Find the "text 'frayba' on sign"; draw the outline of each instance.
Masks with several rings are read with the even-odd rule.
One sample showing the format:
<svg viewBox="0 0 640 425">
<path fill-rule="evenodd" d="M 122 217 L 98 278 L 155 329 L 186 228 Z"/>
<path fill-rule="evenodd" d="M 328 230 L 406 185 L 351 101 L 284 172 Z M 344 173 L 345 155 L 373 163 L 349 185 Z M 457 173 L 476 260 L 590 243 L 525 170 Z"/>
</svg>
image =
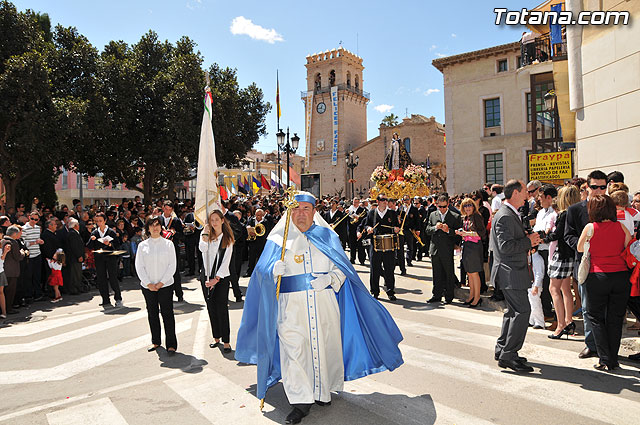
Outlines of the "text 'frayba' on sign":
<svg viewBox="0 0 640 425">
<path fill-rule="evenodd" d="M 572 170 L 572 155 L 570 151 L 565 151 L 561 152 L 556 152 L 533 154 L 529 154 L 529 179 L 542 181 L 564 179 L 570 179 L 573 177 Z"/>
</svg>

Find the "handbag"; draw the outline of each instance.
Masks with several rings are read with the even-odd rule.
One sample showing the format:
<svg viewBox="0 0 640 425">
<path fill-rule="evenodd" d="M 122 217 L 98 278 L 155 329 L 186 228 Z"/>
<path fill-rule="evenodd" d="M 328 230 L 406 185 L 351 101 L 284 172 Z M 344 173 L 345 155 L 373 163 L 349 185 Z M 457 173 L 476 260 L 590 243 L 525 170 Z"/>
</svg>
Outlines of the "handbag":
<svg viewBox="0 0 640 425">
<path fill-rule="evenodd" d="M 578 283 L 583 284 L 586 280 L 589 274 L 590 270 L 591 263 L 590 258 L 590 240 L 593 234 L 593 230 L 587 233 L 588 237 L 584 244 L 584 252 L 579 266 L 578 273 Z"/>
</svg>

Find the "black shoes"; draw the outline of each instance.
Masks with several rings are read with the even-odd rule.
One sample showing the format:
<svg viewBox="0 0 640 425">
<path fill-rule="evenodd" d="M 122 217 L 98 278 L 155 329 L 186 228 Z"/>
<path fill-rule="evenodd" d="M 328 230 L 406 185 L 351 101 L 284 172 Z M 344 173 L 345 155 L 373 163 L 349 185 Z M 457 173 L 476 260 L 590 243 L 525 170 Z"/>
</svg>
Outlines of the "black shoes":
<svg viewBox="0 0 640 425">
<path fill-rule="evenodd" d="M 148 353 L 149 352 L 152 352 L 156 350 L 159 346 L 160 345 L 152 345 L 147 348 Z"/>
<path fill-rule="evenodd" d="M 308 414 L 296 407 L 295 406 L 293 409 L 286 418 L 285 423 L 286 424 L 297 424 L 301 422 L 302 418 L 303 418 Z"/>
<path fill-rule="evenodd" d="M 527 358 L 519 356 L 517 356 L 517 361 L 524 363 L 527 362 Z M 495 354 L 494 357 L 495 360 L 498 361 L 499 361 L 499 354 Z"/>
<path fill-rule="evenodd" d="M 224 353 L 230 353 L 232 350 L 231 346 L 227 347 L 224 347 L 223 350 Z"/>
<path fill-rule="evenodd" d="M 372 295 L 377 301 L 379 298 L 379 294 L 372 294 Z"/>
<path fill-rule="evenodd" d="M 550 339 L 561 339 L 565 334 L 569 339 L 569 335 L 573 335 L 575 331 L 575 327 L 576 327 L 574 322 L 572 322 L 566 326 L 561 330 L 559 334 L 552 334 L 548 335 L 549 340 Z"/>
<path fill-rule="evenodd" d="M 351 259 L 350 262 L 351 264 L 355 264 L 355 260 Z"/>
<path fill-rule="evenodd" d="M 587 347 L 585 347 L 578 355 L 579 358 L 584 359 L 584 358 L 597 357 L 597 353 L 593 351 L 592 351 Z"/>
<path fill-rule="evenodd" d="M 406 270 L 402 270 L 404 271 L 401 271 L 400 275 L 402 276 L 406 276 L 407 274 Z"/>
<path fill-rule="evenodd" d="M 181 296 L 179 297 L 178 298 L 177 302 L 184 302 L 184 298 Z"/>
<path fill-rule="evenodd" d="M 210 342 L 209 347 L 213 349 L 214 348 L 218 347 L 220 343 L 218 342 L 213 342 L 215 343 L 211 343 Z"/>
<path fill-rule="evenodd" d="M 413 264 L 411 262 L 407 262 L 407 266 L 412 267 L 413 267 Z"/>
<path fill-rule="evenodd" d="M 453 299 L 445 299 L 444 304 L 446 305 L 451 304 L 453 303 Z"/>
<path fill-rule="evenodd" d="M 315 403 L 316 404 L 319 406 L 327 406 L 331 405 L 331 401 L 327 402 L 323 402 L 318 400 L 316 400 Z"/>
<path fill-rule="evenodd" d="M 468 306 L 470 308 L 475 308 L 481 306 L 483 300 L 482 299 L 481 297 L 476 304 L 469 303 Z"/>
<path fill-rule="evenodd" d="M 439 298 L 434 296 L 428 300 L 427 299 L 427 303 L 439 303 L 441 302 L 441 298 Z"/>
<path fill-rule="evenodd" d="M 243 300 L 242 296 L 238 296 L 240 297 L 236 297 L 236 302 L 237 302 L 239 303 L 243 301 Z"/>
<path fill-rule="evenodd" d="M 504 369 L 509 368 L 516 372 L 533 372 L 534 369 L 530 366 L 518 360 L 498 360 L 498 366 Z"/>
<path fill-rule="evenodd" d="M 396 301 L 397 299 L 395 295 L 389 295 L 388 297 L 390 301 Z"/>
</svg>

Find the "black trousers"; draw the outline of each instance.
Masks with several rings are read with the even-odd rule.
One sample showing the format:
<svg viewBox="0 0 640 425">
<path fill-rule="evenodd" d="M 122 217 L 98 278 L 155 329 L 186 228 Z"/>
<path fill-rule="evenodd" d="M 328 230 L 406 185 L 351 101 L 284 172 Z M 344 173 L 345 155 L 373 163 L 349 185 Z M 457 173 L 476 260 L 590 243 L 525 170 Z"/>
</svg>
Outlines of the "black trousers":
<svg viewBox="0 0 640 425">
<path fill-rule="evenodd" d="M 109 286 L 110 286 L 114 293 L 114 298 L 117 302 L 122 300 L 119 282 L 117 278 L 118 268 L 118 257 L 116 256 L 105 254 L 95 254 L 95 263 L 98 288 L 104 305 L 110 303 Z"/>
<path fill-rule="evenodd" d="M 583 286 L 587 292 L 588 304 L 586 314 L 590 321 L 600 362 L 609 366 L 615 366 L 618 361 L 618 354 L 622 333 L 623 322 L 630 293 L 629 272 L 623 271 L 612 273 L 590 273 Z"/>
<path fill-rule="evenodd" d="M 395 252 L 396 262 L 395 264 L 399 266 L 400 270 L 402 273 L 406 272 L 405 255 L 405 250 L 404 246 L 405 242 L 405 235 L 398 235 L 398 248 Z"/>
<path fill-rule="evenodd" d="M 543 311 L 545 317 L 553 317 L 552 300 L 549 288 L 550 283 L 550 279 L 548 273 L 548 266 L 549 250 L 538 250 L 538 252 L 544 260 L 544 268 L 545 272 L 543 282 L 543 286 L 541 294 L 541 299 Z"/>
<path fill-rule="evenodd" d="M 68 272 L 68 280 L 64 281 L 64 286 L 66 286 L 69 293 L 73 295 L 81 293 L 82 287 L 82 264 L 77 261 L 77 259 L 70 258 L 67 266 Z"/>
<path fill-rule="evenodd" d="M 366 257 L 365 248 L 362 244 L 361 240 L 357 240 L 357 234 L 355 231 L 349 233 L 350 262 L 354 263 L 356 259 L 356 254 L 359 261 L 362 265 L 365 261 Z"/>
<path fill-rule="evenodd" d="M 237 299 L 243 297 L 239 285 L 239 274 L 237 271 L 236 262 L 240 261 L 238 253 L 234 251 L 231 258 L 229 267 L 230 273 L 230 278 L 229 276 L 231 286 L 233 290 L 234 296 Z"/>
<path fill-rule="evenodd" d="M 41 254 L 37 256 L 29 259 L 24 282 L 25 286 L 25 296 L 28 298 L 38 298 L 43 295 L 42 284 L 42 261 L 43 255 Z"/>
<path fill-rule="evenodd" d="M 395 279 L 394 275 L 395 261 L 395 251 L 385 251 L 387 252 L 375 251 L 372 245 L 369 250 L 371 274 L 370 275 L 370 289 L 372 294 L 377 296 L 380 292 L 379 285 L 380 276 L 383 275 L 386 289 L 386 293 L 390 296 L 395 294 Z"/>
<path fill-rule="evenodd" d="M 247 275 L 251 275 L 256 264 L 264 248 L 264 242 L 250 242 L 248 245 L 249 255 L 248 262 Z"/>
<path fill-rule="evenodd" d="M 188 270 L 191 275 L 195 274 L 199 274 L 199 269 L 196 269 L 196 256 L 199 236 L 198 232 L 185 236 L 185 249 L 187 265 Z"/>
<path fill-rule="evenodd" d="M 152 291 L 146 288 L 142 288 L 148 314 L 148 319 L 152 337 L 152 344 L 161 345 L 161 327 L 159 315 L 161 315 L 165 330 L 165 338 L 166 348 L 172 348 L 177 349 L 177 339 L 175 331 L 175 320 L 173 308 L 173 290 L 170 286 L 166 286 L 157 291 Z"/>
<path fill-rule="evenodd" d="M 221 339 L 225 343 L 230 343 L 230 327 L 228 303 L 228 297 L 230 282 L 228 277 L 219 281 L 210 291 L 204 284 L 204 278 L 201 278 L 201 284 L 210 320 L 213 337 L 217 339 Z"/>
<path fill-rule="evenodd" d="M 415 258 L 417 241 L 409 229 L 408 233 L 405 233 L 406 246 L 405 257 L 407 264 L 411 263 Z"/>
<path fill-rule="evenodd" d="M 180 264 L 179 246 L 177 241 L 173 241 L 176 258 L 176 270 L 173 277 L 174 278 L 174 282 L 172 286 L 175 294 L 179 300 L 183 298 L 183 291 L 181 283 Z"/>
<path fill-rule="evenodd" d="M 234 245 L 234 249 L 233 253 L 234 257 L 234 263 L 237 276 L 240 277 L 241 275 L 241 271 L 242 265 L 244 261 L 244 253 L 246 250 L 246 243 L 240 243 L 236 242 Z"/>
<path fill-rule="evenodd" d="M 495 349 L 495 354 L 502 360 L 517 360 L 518 352 L 522 347 L 526 337 L 531 309 L 528 299 L 528 294 L 526 289 L 505 289 L 503 291 L 507 306 L 507 310 L 504 314 L 501 333 L 497 341 Z"/>
<path fill-rule="evenodd" d="M 454 298 L 454 290 L 456 279 L 454 272 L 454 268 L 453 251 L 449 252 L 439 252 L 431 257 L 433 277 L 433 297 L 441 299 L 444 294 L 445 300 L 450 301 Z"/>
</svg>

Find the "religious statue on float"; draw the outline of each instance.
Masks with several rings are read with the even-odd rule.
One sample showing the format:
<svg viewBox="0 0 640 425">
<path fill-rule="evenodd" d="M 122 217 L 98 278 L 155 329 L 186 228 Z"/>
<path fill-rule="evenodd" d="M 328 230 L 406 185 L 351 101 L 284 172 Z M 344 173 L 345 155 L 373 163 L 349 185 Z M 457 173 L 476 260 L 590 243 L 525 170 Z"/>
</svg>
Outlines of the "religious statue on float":
<svg viewBox="0 0 640 425">
<path fill-rule="evenodd" d="M 396 132 L 394 132 L 392 138 L 390 149 L 386 156 L 384 165 L 386 170 L 391 171 L 396 170 L 400 170 L 400 175 L 404 169 L 413 163 L 408 153 L 404 144 Z"/>
</svg>

